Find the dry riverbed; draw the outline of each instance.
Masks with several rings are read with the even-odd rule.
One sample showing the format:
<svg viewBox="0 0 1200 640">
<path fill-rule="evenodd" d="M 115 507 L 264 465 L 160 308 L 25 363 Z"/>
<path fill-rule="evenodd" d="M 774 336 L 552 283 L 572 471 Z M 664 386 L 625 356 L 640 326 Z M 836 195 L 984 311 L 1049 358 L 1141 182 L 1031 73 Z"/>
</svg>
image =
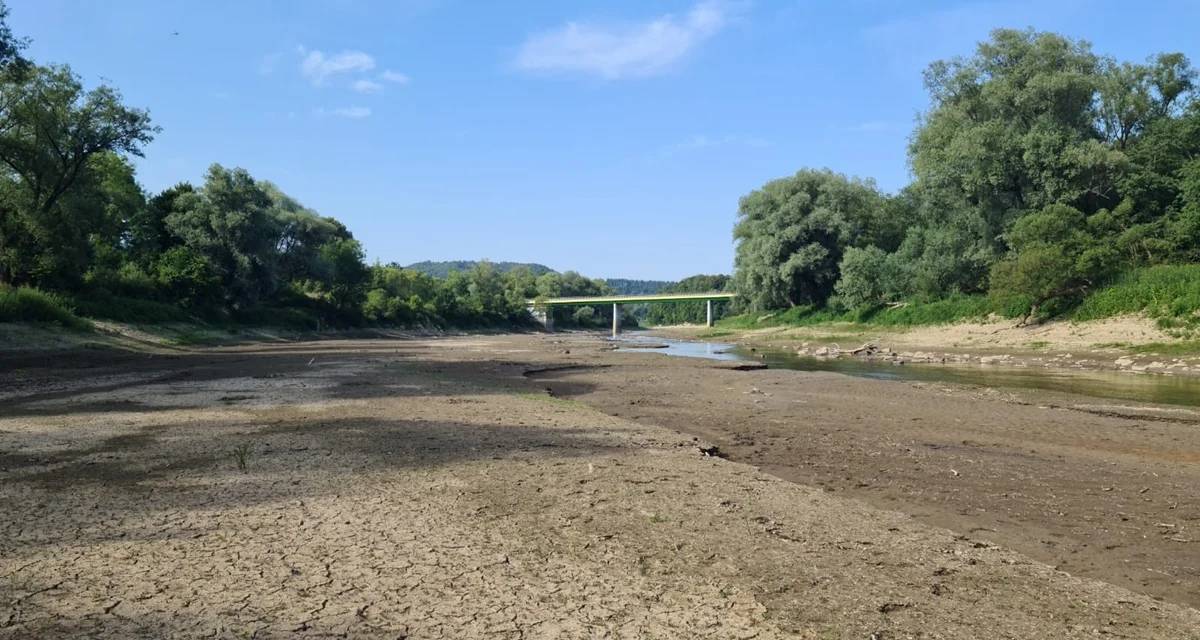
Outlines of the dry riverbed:
<svg viewBox="0 0 1200 640">
<path fill-rule="evenodd" d="M 1200 613 L 1196 610 L 1200 444 L 1195 416 L 1040 405 L 1018 396 L 784 371 L 733 371 L 728 364 L 641 353 L 611 353 L 597 337 L 530 335 L 393 340 L 339 340 L 129 353 L 84 348 L 0 354 L 0 638 L 105 637 L 594 638 L 1184 638 L 1200 637 Z"/>
</svg>

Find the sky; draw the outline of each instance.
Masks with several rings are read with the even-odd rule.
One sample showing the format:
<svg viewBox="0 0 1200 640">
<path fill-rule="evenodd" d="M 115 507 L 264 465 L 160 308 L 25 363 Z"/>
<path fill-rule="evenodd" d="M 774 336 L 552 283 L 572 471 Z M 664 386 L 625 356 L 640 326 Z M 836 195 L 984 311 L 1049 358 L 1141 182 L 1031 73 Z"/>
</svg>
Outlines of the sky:
<svg viewBox="0 0 1200 640">
<path fill-rule="evenodd" d="M 364 245 L 369 259 L 406 264 L 424 260 L 492 259 L 540 263 L 594 277 L 676 280 L 696 273 L 730 273 L 734 256 L 733 230 L 739 198 L 768 181 L 812 166 L 873 179 L 887 192 L 907 184 L 906 143 L 917 115 L 929 105 L 920 72 L 931 61 L 969 53 L 994 28 L 1031 26 L 1091 41 L 1097 52 L 1137 62 L 1162 51 L 1181 51 L 1200 64 L 1200 4 L 1192 0 L 1021 0 L 986 2 L 895 0 L 578 0 L 8 0 L 13 32 L 32 39 L 29 55 L 40 63 L 67 63 L 91 85 L 104 81 L 120 88 L 128 105 L 147 108 L 162 131 L 137 162 L 139 181 L 153 192 L 182 181 L 199 182 L 210 163 L 242 167 L 323 214 L 343 221 Z"/>
</svg>

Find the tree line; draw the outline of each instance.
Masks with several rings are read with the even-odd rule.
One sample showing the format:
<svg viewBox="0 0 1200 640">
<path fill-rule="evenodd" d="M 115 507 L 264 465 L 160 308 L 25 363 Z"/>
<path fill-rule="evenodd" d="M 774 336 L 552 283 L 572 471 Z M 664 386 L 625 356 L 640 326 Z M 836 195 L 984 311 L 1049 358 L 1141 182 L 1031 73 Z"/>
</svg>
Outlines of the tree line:
<svg viewBox="0 0 1200 640">
<path fill-rule="evenodd" d="M 910 139 L 908 154 L 913 181 L 896 194 L 883 193 L 872 180 L 846 176 L 827 169 L 808 169 L 769 183 L 740 199 L 734 235 L 737 244 L 733 285 L 744 310 L 765 311 L 807 306 L 851 310 L 985 293 L 1009 314 L 1025 317 L 1067 308 L 1123 272 L 1146 266 L 1200 262 L 1200 105 L 1196 91 L 1197 72 L 1182 53 L 1161 53 L 1143 62 L 1121 61 L 1094 53 L 1090 44 L 1045 31 L 998 29 L 969 56 L 932 63 L 923 76 L 931 101 Z"/>
<path fill-rule="evenodd" d="M 146 110 L 126 105 L 119 91 L 105 84 L 89 89 L 68 65 L 38 64 L 24 56 L 28 42 L 15 36 L 7 24 L 8 9 L 0 1 L 0 320 L 50 316 L 29 311 L 34 304 L 65 304 L 84 315 L 132 321 L 204 320 L 312 328 L 375 325 L 483 327 L 530 325 L 525 300 L 543 296 L 609 294 L 613 290 L 603 282 L 573 273 L 534 272 L 527 266 L 503 265 L 504 271 L 485 261 L 437 278 L 395 265 L 367 264 L 362 245 L 342 222 L 311 210 L 269 181 L 256 178 L 243 169 L 212 165 L 198 184 L 183 183 L 150 195 L 138 183 L 130 157 L 140 157 L 159 131 Z M 604 323 L 604 313 L 556 312 L 561 325 Z"/>
</svg>

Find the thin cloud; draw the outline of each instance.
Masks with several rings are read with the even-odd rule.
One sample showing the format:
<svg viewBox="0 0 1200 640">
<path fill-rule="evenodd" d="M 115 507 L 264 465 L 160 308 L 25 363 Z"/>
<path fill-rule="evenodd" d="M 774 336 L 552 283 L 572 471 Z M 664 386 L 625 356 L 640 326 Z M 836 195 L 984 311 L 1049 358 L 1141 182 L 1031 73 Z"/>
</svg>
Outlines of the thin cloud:
<svg viewBox="0 0 1200 640">
<path fill-rule="evenodd" d="M 375 93 L 383 90 L 383 85 L 377 82 L 367 79 L 360 79 L 353 83 L 352 88 L 359 93 Z"/>
<path fill-rule="evenodd" d="M 661 150 L 657 155 L 657 159 L 665 159 L 689 151 L 725 146 L 739 146 L 755 148 L 760 148 L 770 146 L 770 142 L 759 137 L 730 135 L 716 138 L 703 135 L 696 135 L 686 141 L 672 145 Z"/>
<path fill-rule="evenodd" d="M 381 80 L 398 84 L 407 84 L 410 82 L 410 78 L 405 74 L 388 70 L 386 70 L 379 75 L 379 79 Z"/>
<path fill-rule="evenodd" d="M 372 113 L 369 108 L 360 106 L 355 106 L 351 107 L 336 108 L 333 113 L 335 115 L 347 118 L 358 119 L 369 117 Z"/>
<path fill-rule="evenodd" d="M 258 71 L 260 75 L 269 75 L 273 73 L 277 67 L 282 56 L 279 52 L 275 52 L 266 55 L 261 58 L 259 62 Z"/>
<path fill-rule="evenodd" d="M 344 107 L 328 110 L 318 107 L 313 110 L 314 115 L 322 117 L 330 115 L 335 116 L 353 119 L 361 119 L 369 117 L 373 114 L 369 108 L 360 106 L 352 106 L 350 107 Z"/>
<path fill-rule="evenodd" d="M 669 14 L 644 22 L 618 26 L 571 22 L 557 29 L 533 35 L 522 44 L 514 62 L 516 68 L 531 72 L 552 72 L 598 76 L 608 80 L 631 77 L 644 77 L 664 73 L 681 61 L 698 46 L 721 31 L 728 23 L 728 13 L 724 4 L 718 0 L 706 0 L 694 6 L 684 15 Z"/>
<path fill-rule="evenodd" d="M 370 55 L 362 51 L 348 50 L 329 56 L 318 50 L 308 51 L 302 46 L 297 49 L 303 57 L 300 67 L 303 74 L 311 80 L 314 85 L 323 85 L 331 75 L 345 73 L 362 73 L 374 69 L 376 65 L 375 59 Z"/>
<path fill-rule="evenodd" d="M 883 121 L 867 121 L 848 127 L 847 126 L 847 131 L 859 132 L 876 132 L 889 130 L 895 128 L 896 125 L 892 123 Z"/>
</svg>

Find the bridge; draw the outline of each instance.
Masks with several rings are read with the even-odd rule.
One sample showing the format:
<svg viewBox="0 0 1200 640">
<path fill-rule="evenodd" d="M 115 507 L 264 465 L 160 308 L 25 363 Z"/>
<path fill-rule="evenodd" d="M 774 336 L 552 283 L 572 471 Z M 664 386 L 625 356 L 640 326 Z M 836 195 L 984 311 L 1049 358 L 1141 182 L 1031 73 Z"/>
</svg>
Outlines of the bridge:
<svg viewBox="0 0 1200 640">
<path fill-rule="evenodd" d="M 685 293 L 570 297 L 544 298 L 527 301 L 528 309 L 549 331 L 553 331 L 553 319 L 548 310 L 553 307 L 578 306 L 594 306 L 604 304 L 613 304 L 613 336 L 619 335 L 620 315 L 620 305 L 625 304 L 669 302 L 684 302 L 705 301 L 707 306 L 707 326 L 713 326 L 713 300 L 731 300 L 738 294 L 721 292 L 709 292 L 707 293 Z"/>
</svg>

